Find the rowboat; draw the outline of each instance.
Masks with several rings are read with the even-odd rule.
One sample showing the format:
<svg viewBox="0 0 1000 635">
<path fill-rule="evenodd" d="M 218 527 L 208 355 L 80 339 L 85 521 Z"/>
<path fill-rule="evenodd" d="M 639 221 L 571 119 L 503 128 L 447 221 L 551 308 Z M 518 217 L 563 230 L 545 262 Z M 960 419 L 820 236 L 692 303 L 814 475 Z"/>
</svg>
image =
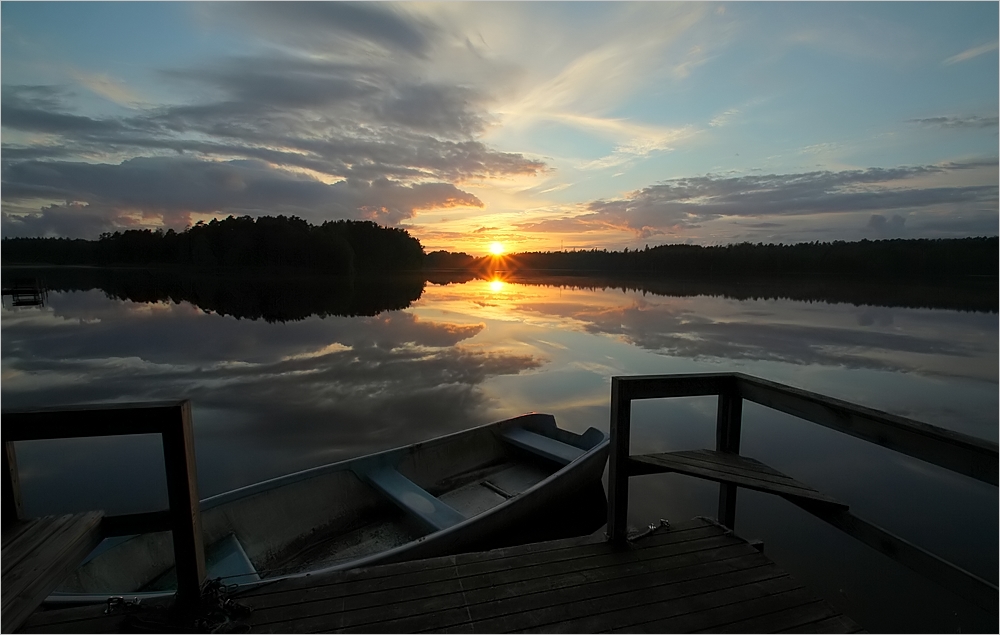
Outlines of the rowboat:
<svg viewBox="0 0 1000 635">
<path fill-rule="evenodd" d="M 592 427 L 581 435 L 559 428 L 551 415 L 532 413 L 403 447 L 302 471 L 204 499 L 201 504 L 208 579 L 222 578 L 225 583 L 245 585 L 307 574 L 458 553 L 488 547 L 499 538 L 588 486 L 600 483 L 608 453 L 608 435 Z M 175 586 L 170 532 L 157 532 L 105 540 L 48 600 L 53 602 L 80 601 L 124 593 L 164 594 Z"/>
</svg>

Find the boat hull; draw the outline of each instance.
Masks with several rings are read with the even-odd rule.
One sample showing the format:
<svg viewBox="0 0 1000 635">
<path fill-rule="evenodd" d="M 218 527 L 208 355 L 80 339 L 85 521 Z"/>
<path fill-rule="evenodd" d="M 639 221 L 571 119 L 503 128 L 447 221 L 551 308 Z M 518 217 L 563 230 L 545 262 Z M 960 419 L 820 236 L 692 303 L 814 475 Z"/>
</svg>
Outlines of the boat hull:
<svg viewBox="0 0 1000 635">
<path fill-rule="evenodd" d="M 247 584 L 308 574 L 452 554 L 498 546 L 561 503 L 601 481 L 608 455 L 608 436 L 592 428 L 580 436 L 558 428 L 551 416 L 534 413 L 408 446 L 287 475 L 203 500 L 201 507 L 210 578 L 224 576 L 228 584 Z M 170 532 L 160 532 L 126 538 L 95 553 L 49 600 L 56 602 L 101 601 L 112 593 L 163 595 L 172 585 Z M 214 566 L 220 558 L 229 564 Z"/>
</svg>

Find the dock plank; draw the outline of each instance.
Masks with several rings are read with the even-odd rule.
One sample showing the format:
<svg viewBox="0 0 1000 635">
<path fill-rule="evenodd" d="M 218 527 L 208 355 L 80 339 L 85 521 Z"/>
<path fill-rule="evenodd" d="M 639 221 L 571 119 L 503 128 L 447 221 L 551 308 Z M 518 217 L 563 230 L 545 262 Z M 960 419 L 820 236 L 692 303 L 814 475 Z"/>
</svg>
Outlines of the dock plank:
<svg viewBox="0 0 1000 635">
<path fill-rule="evenodd" d="M 710 522 L 697 519 L 658 531 L 621 548 L 596 537 L 558 541 L 280 580 L 238 592 L 233 599 L 254 609 L 250 617 L 240 621 L 239 628 L 253 632 L 599 632 L 612 630 L 693 632 L 700 630 L 824 630 L 857 631 L 859 626 L 807 592 L 784 571 L 744 541 Z M 35 614 L 26 624 L 23 632 L 75 632 L 127 630 L 130 625 L 119 616 L 102 616 L 103 606 Z"/>
<path fill-rule="evenodd" d="M 642 455 L 634 455 L 629 458 L 630 472 L 634 474 L 644 474 L 662 472 L 675 472 L 728 484 L 735 485 L 799 500 L 804 499 L 846 509 L 847 505 L 753 459 L 735 454 L 708 450 L 695 450 Z"/>
<path fill-rule="evenodd" d="M 101 540 L 101 520 L 104 513 L 96 511 L 18 521 L 3 533 L 2 556 L 2 632 L 11 632 L 22 624 L 42 602 L 45 598 L 86 556 Z"/>
</svg>

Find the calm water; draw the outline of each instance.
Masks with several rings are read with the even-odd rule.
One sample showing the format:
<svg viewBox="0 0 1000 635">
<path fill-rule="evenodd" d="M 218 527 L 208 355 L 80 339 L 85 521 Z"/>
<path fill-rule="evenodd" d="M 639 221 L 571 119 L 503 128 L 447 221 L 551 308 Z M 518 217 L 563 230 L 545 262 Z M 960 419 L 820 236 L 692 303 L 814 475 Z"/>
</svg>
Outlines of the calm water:
<svg viewBox="0 0 1000 635">
<path fill-rule="evenodd" d="M 373 302 L 364 284 L 324 282 L 216 286 L 181 283 L 145 288 L 135 281 L 54 284 L 44 307 L 4 307 L 2 314 L 2 396 L 4 409 L 85 402 L 188 398 L 193 401 L 201 495 L 205 496 L 297 470 L 413 442 L 529 411 L 551 412 L 563 426 L 580 432 L 590 426 L 608 430 L 611 375 L 741 371 L 995 441 L 998 436 L 998 320 L 995 303 L 899 299 L 900 289 L 885 289 L 894 307 L 822 301 L 822 295 L 743 292 L 613 288 L 593 279 L 534 283 L 477 280 L 448 284 L 402 284 Z M 854 512 L 996 583 L 998 567 L 998 496 L 994 488 L 752 404 L 745 405 L 742 451 L 850 504 Z M 997 615 L 986 615 L 778 498 L 740 491 L 737 533 L 764 540 L 766 554 L 870 630 L 996 631 Z M 104 507 L 115 513 L 156 509 L 166 502 L 157 440 L 131 439 L 25 443 L 18 446 L 25 503 L 30 514 Z M 633 452 L 714 447 L 714 398 L 637 402 L 633 407 Z M 678 475 L 633 478 L 629 521 L 639 528 L 662 517 L 674 520 L 716 515 L 717 486 Z M 994 311 L 910 307 L 986 305 Z M 850 292 L 829 292 L 831 299 L 851 298 Z"/>
</svg>

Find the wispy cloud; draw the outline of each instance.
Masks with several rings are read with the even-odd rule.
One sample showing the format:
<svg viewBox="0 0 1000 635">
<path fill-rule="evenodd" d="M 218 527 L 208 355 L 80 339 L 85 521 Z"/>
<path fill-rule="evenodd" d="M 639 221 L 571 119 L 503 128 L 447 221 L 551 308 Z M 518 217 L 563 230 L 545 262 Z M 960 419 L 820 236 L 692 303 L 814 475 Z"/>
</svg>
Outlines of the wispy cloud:
<svg viewBox="0 0 1000 635">
<path fill-rule="evenodd" d="M 98 74 L 73 71 L 72 75 L 75 80 L 92 92 L 116 104 L 132 108 L 146 102 L 134 91 L 129 88 L 125 83 L 106 74 Z"/>
<path fill-rule="evenodd" d="M 571 233 L 614 229 L 645 238 L 657 235 L 679 234 L 708 222 L 747 219 L 771 220 L 792 217 L 859 215 L 857 226 L 872 230 L 902 232 L 905 220 L 897 211 L 922 210 L 936 214 L 944 207 L 964 217 L 977 219 L 979 228 L 995 223 L 998 190 L 993 171 L 992 180 L 970 185 L 964 182 L 963 172 L 976 168 L 996 167 L 996 158 L 937 165 L 767 175 L 725 176 L 710 175 L 666 180 L 618 199 L 591 201 L 585 212 L 521 225 L 521 230 Z M 928 177 L 943 179 L 945 184 L 927 185 Z"/>
<path fill-rule="evenodd" d="M 687 126 L 675 128 L 663 128 L 636 126 L 632 134 L 627 136 L 627 140 L 618 144 L 610 155 L 587 162 L 578 167 L 583 170 L 593 170 L 617 167 L 636 159 L 640 159 L 649 156 L 654 153 L 672 150 L 675 144 L 696 134 L 698 130 L 692 126 Z"/>
<path fill-rule="evenodd" d="M 709 125 L 712 127 L 720 127 L 730 124 L 741 112 L 741 110 L 734 108 L 725 111 L 714 117 L 710 120 Z"/>
<path fill-rule="evenodd" d="M 958 117 L 950 116 L 938 116 L 940 117 L 921 118 L 906 120 L 910 123 L 914 123 L 920 125 L 945 128 L 988 128 L 997 127 L 999 118 L 996 116 L 962 116 Z"/>
<path fill-rule="evenodd" d="M 977 47 L 971 48 L 956 55 L 948 58 L 941 63 L 944 65 L 951 65 L 971 59 L 988 52 L 997 49 L 1000 42 L 995 41 Z"/>
</svg>

